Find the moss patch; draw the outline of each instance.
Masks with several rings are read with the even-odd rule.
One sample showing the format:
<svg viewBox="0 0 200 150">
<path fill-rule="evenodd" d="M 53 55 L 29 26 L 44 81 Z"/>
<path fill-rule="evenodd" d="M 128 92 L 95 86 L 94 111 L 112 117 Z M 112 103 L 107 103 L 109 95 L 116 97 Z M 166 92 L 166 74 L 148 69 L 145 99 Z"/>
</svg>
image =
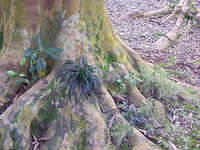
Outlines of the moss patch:
<svg viewBox="0 0 200 150">
<path fill-rule="evenodd" d="M 188 88 L 187 90 L 190 94 L 194 95 L 198 93 L 198 91 L 192 88 Z"/>
<path fill-rule="evenodd" d="M 44 121 L 46 122 L 50 122 L 56 119 L 57 114 L 57 110 L 56 107 L 49 102 L 46 102 L 43 107 L 44 108 L 40 109 L 38 116 Z"/>
<path fill-rule="evenodd" d="M 39 137 L 43 136 L 48 128 L 48 126 L 52 121 L 56 119 L 57 115 L 57 110 L 55 106 L 51 104 L 50 100 L 49 100 L 45 102 L 40 110 L 38 114 L 38 118 L 33 119 L 32 123 L 31 121 L 30 135 L 35 135 L 33 136 Z"/>
</svg>

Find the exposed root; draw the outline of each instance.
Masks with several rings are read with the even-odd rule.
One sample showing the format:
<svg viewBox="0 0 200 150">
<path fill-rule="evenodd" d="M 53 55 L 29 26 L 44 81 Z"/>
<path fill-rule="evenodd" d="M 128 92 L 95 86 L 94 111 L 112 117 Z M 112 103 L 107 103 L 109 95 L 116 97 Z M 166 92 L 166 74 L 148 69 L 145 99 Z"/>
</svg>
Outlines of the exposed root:
<svg viewBox="0 0 200 150">
<path fill-rule="evenodd" d="M 190 9 L 191 8 L 187 7 L 187 5 L 190 0 L 181 0 L 176 6 L 174 9 L 173 13 L 166 18 L 169 19 L 175 16 L 178 16 L 178 18 L 175 25 L 172 30 L 165 35 L 162 36 L 156 43 L 157 48 L 161 50 L 168 48 L 170 45 L 174 44 L 176 40 L 180 37 L 180 33 L 185 20 L 185 17 L 190 15 Z M 189 29 L 191 25 L 190 24 L 192 23 L 188 23 L 188 25 Z"/>
<path fill-rule="evenodd" d="M 148 72 L 153 72 L 153 68 L 152 64 L 147 63 L 143 61 L 139 55 L 132 49 L 126 45 L 123 41 L 121 41 L 119 37 L 115 36 L 116 41 L 122 46 L 124 50 L 126 50 L 129 56 L 131 57 L 130 62 L 132 62 L 132 66 L 137 69 L 138 73 L 140 73 L 145 70 L 146 72 L 148 69 Z M 192 95 L 186 90 L 185 89 L 190 85 L 184 85 L 181 83 L 177 81 L 174 82 L 178 82 L 177 84 L 181 87 L 183 87 L 183 90 L 179 91 L 176 95 L 181 98 L 195 105 L 199 105 L 200 101 L 199 102 L 200 96 L 200 90 L 193 87 L 190 87 L 190 88 L 195 90 L 199 94 L 193 95 Z M 131 103 L 135 104 L 140 107 L 140 106 L 144 104 L 148 104 L 148 101 L 140 92 L 135 86 L 135 88 L 129 85 L 128 84 L 128 89 L 131 95 L 133 101 Z M 174 27 L 176 32 L 181 25 L 181 22 L 184 21 L 183 16 L 178 20 L 177 21 L 177 25 Z M 187 26 L 186 27 L 187 31 L 184 33 L 187 33 L 191 27 L 192 25 L 193 24 L 189 21 Z M 175 84 L 177 83 L 175 83 L 169 79 L 164 79 L 170 84 L 168 85 Z M 127 73 L 127 71 L 123 67 L 120 69 Z M 175 34 L 171 33 L 168 35 L 172 36 Z M 159 81 L 161 79 L 158 77 L 157 81 Z M 139 92 L 132 92 L 134 91 L 139 91 Z M 129 69 L 128 71 L 130 71 Z M 170 96 L 169 94 L 168 96 Z M 140 67 L 141 66 L 143 67 Z"/>
<path fill-rule="evenodd" d="M 128 133 L 128 138 L 129 142 L 133 145 L 133 149 L 136 150 L 160 150 L 160 148 L 158 147 L 144 136 L 143 134 L 139 132 L 136 128 L 132 127 L 132 132 L 130 133 Z M 115 119 L 116 123 L 126 125 L 131 126 L 120 114 L 116 114 Z"/>
<path fill-rule="evenodd" d="M 138 89 L 137 87 L 133 87 L 129 85 L 128 88 L 129 98 L 129 102 L 133 104 L 137 107 L 142 107 L 149 104 L 149 102 L 141 93 Z"/>
<path fill-rule="evenodd" d="M 158 10 L 152 11 L 147 12 L 139 10 L 135 10 L 131 12 L 128 12 L 130 13 L 124 15 L 120 17 L 120 20 L 125 20 L 131 18 L 137 18 L 144 17 L 142 18 L 151 17 L 166 15 L 170 13 L 171 13 L 171 9 L 170 9 L 169 5 L 166 6 Z"/>
<path fill-rule="evenodd" d="M 200 12 L 198 8 L 189 5 L 189 2 L 191 2 L 191 0 L 180 0 L 179 3 L 174 6 L 174 8 L 172 7 L 170 3 L 166 6 L 160 9 L 153 11 L 148 12 L 137 10 L 134 11 L 120 17 L 121 20 L 130 18 L 149 17 L 153 17 L 157 16 L 171 14 L 165 19 L 170 19 L 174 17 L 177 17 L 177 20 L 175 25 L 170 32 L 169 32 L 165 35 L 164 33 L 161 38 L 155 43 L 157 48 L 162 50 L 168 48 L 169 46 L 174 44 L 175 42 L 180 36 L 181 29 L 183 29 L 183 25 L 185 20 L 189 18 L 192 20 L 197 20 L 195 21 L 200 22 Z M 192 21 L 189 23 L 192 24 Z M 187 26 L 192 26 L 190 25 L 189 25 Z"/>
<path fill-rule="evenodd" d="M 182 14 L 185 15 L 188 11 L 189 8 L 187 7 L 186 6 L 190 0 L 180 0 L 180 2 L 175 6 L 174 10 L 171 15 L 170 15 L 166 18 L 169 19 L 175 16 L 176 15 Z"/>
<path fill-rule="evenodd" d="M 39 145 L 40 147 L 40 142 L 42 141 L 46 141 L 50 139 L 47 137 L 37 138 L 37 137 L 33 135 L 33 140 L 32 144 L 33 146 L 33 150 L 40 150 Z"/>
<path fill-rule="evenodd" d="M 181 28 L 184 22 L 184 16 L 181 14 L 178 18 L 175 25 L 172 30 L 165 35 L 162 36 L 156 43 L 157 48 L 161 50 L 162 50 L 168 47 L 173 43 L 174 43 L 177 38 L 179 37 L 180 31 Z"/>
<path fill-rule="evenodd" d="M 188 2 L 189 4 L 190 0 L 181 0 L 175 7 L 172 14 L 167 17 L 166 19 L 170 19 L 177 16 L 178 18 L 175 25 L 172 30 L 158 40 L 156 43 L 157 48 L 162 50 L 167 48 L 175 42 L 179 37 L 181 33 L 180 33 L 183 28 L 184 21 L 188 18 L 190 18 L 189 22 L 185 30 L 187 34 L 191 27 L 193 22 L 192 20 L 196 20 L 198 22 L 200 19 L 199 15 L 198 10 L 197 8 L 193 8 L 188 5 Z"/>
<path fill-rule="evenodd" d="M 132 66 L 133 67 L 139 72 L 141 72 L 144 68 L 152 70 L 151 68 L 152 66 L 151 64 L 146 62 L 140 57 L 138 53 L 128 46 L 117 36 L 115 35 L 114 37 L 117 43 L 119 43 L 119 44 L 122 48 L 123 49 L 125 50 L 130 58 L 130 62 Z M 127 68 L 128 70 L 131 68 Z"/>
<path fill-rule="evenodd" d="M 80 130 L 77 134 L 83 133 L 87 142 L 83 147 L 86 147 L 90 145 L 91 150 L 103 149 L 106 147 L 106 143 L 110 144 L 106 139 L 108 135 L 107 135 L 105 131 L 110 128 L 111 128 L 115 120 L 115 122 L 130 126 L 132 128 L 133 132 L 129 134 L 130 140 L 135 150 L 158 150 L 159 148 L 146 138 L 138 131 L 133 127 L 122 117 L 118 111 L 116 111 L 116 115 L 112 118 L 110 122 L 106 125 L 104 120 L 100 111 L 98 111 L 94 105 L 85 102 L 82 104 L 77 104 L 76 108 L 73 109 L 65 103 L 59 111 L 61 114 L 64 120 L 57 120 L 49 124 L 51 130 L 47 131 L 45 138 L 39 138 L 33 137 L 33 141 L 32 143 L 34 150 L 38 149 L 40 145 L 41 149 L 48 147 L 50 149 L 54 149 L 49 147 L 50 143 L 54 143 L 56 148 L 61 146 L 63 148 L 70 147 L 68 146 L 73 145 L 73 141 L 77 139 L 74 133 L 69 130 L 64 129 L 73 122 L 76 127 L 77 125 L 77 131 Z M 0 121 L 0 125 L 2 130 L 1 133 L 4 137 L 10 138 L 10 134 L 13 132 L 12 128 L 18 128 L 17 134 L 20 141 L 13 141 L 17 144 L 21 145 L 21 141 L 27 144 L 23 148 L 28 150 L 29 148 L 28 144 L 32 135 L 27 134 L 23 136 L 23 132 L 28 132 L 30 127 L 31 119 L 37 117 L 40 107 L 34 105 L 41 105 L 43 99 L 45 95 L 38 97 L 37 90 L 34 89 L 35 96 L 30 93 L 27 95 L 25 94 L 20 97 L 20 103 L 13 110 L 14 106 L 3 114 L 1 117 L 5 119 Z M 101 98 L 99 102 L 102 109 L 107 110 L 113 109 L 118 110 L 114 102 L 114 101 L 105 88 L 102 89 L 104 93 Z M 11 114 L 18 117 L 17 125 L 12 123 L 15 118 L 9 117 Z M 64 139 L 59 142 L 56 142 L 57 138 Z M 110 112 L 106 113 L 105 112 L 105 116 L 110 116 Z M 29 111 L 30 118 L 26 118 L 26 116 Z M 45 86 L 41 86 L 40 90 L 44 90 Z M 45 144 L 40 144 L 40 141 L 45 141 Z M 7 147 L 12 148 L 13 144 L 12 143 Z M 79 120 L 81 116 L 86 120 Z M 63 132 L 67 139 L 63 138 Z M 32 88 L 39 88 L 36 85 Z M 22 112 L 20 112 L 21 108 L 23 110 Z M 28 111 L 28 112 L 24 113 L 23 111 Z M 72 142 L 71 140 L 69 137 L 72 137 Z M 85 121 L 86 125 L 83 125 Z M 88 133 L 88 136 L 84 135 Z M 66 136 L 70 134 L 72 136 Z M 20 119 L 25 119 L 25 121 Z M 30 89 L 30 91 L 34 92 Z M 69 119 L 71 116 L 71 120 Z M 63 121 L 65 121 L 64 125 Z M 6 131 L 5 133 L 2 131 Z"/>
<path fill-rule="evenodd" d="M 129 138 L 128 138 L 130 143 L 133 145 L 133 149 L 136 150 L 159 150 L 159 148 L 149 140 L 141 133 L 135 128 L 133 127 L 131 127 L 133 131 L 133 132 L 128 134 Z M 101 109 L 105 110 L 105 107 L 109 108 L 112 104 L 113 106 L 113 110 L 117 110 L 117 108 L 115 104 L 114 105 L 114 101 L 110 95 L 106 90 L 107 89 L 101 89 L 105 92 L 104 93 L 103 99 L 107 99 L 107 101 L 100 101 L 100 105 Z M 114 116 L 108 124 L 108 127 L 111 128 L 115 123 L 123 125 L 131 126 L 124 117 L 122 117 L 120 113 L 117 111 L 115 111 Z M 125 138 L 123 137 L 116 137 L 119 138 Z M 112 112 L 108 111 L 106 111 L 110 113 Z"/>
<path fill-rule="evenodd" d="M 194 87 L 192 87 L 188 85 L 175 81 L 177 83 L 175 83 L 169 79 L 165 79 L 166 81 L 165 80 L 166 84 L 168 81 L 169 85 L 176 84 L 184 88 L 177 93 L 176 92 L 176 96 L 185 100 L 194 105 L 199 106 L 200 106 L 200 90 Z M 149 71 L 147 72 L 152 72 L 153 70 L 152 64 L 147 63 L 143 61 L 140 57 L 134 50 L 130 48 L 122 41 L 117 37 L 115 37 L 116 39 L 120 44 L 127 52 L 128 54 L 131 58 L 130 62 L 133 61 L 132 65 L 136 68 L 137 68 L 138 73 L 140 73 L 140 69 L 143 70 Z M 148 100 L 143 96 L 137 88 L 138 87 L 132 87 L 131 85 L 127 84 L 130 95 L 132 95 L 131 98 L 134 101 L 130 102 L 132 103 L 139 107 L 143 105 L 144 104 L 148 104 Z M 181 18 L 177 20 L 177 24 L 174 28 L 174 31 L 178 31 L 178 29 L 181 25 L 181 22 L 184 21 L 182 16 Z M 189 87 L 197 92 L 197 94 L 193 95 L 192 95 L 186 90 L 188 86 Z M 186 30 L 184 34 L 186 34 L 190 29 L 192 25 L 191 21 L 189 21 L 186 27 Z M 169 34 L 170 37 L 174 35 L 171 31 Z M 126 73 L 128 72 L 122 67 L 121 70 L 122 70 Z M 157 81 L 159 81 L 161 79 L 158 77 Z M 177 36 L 176 33 L 174 37 Z M 142 68 L 139 67 L 142 66 Z M 155 78 L 157 78 L 156 76 Z M 170 96 L 169 94 L 168 96 Z"/>
<path fill-rule="evenodd" d="M 87 103 L 81 104 L 77 104 L 78 109 L 72 109 L 70 105 L 62 104 L 62 108 L 58 108 L 60 113 L 62 114 L 61 118 L 66 120 L 57 120 L 48 124 L 49 125 L 46 137 L 51 137 L 50 140 L 45 140 L 45 144 L 41 144 L 35 137 L 33 145 L 36 150 L 40 145 L 42 150 L 44 146 L 47 147 L 51 150 L 48 146 L 49 145 L 56 142 L 55 147 L 59 147 L 61 144 L 63 149 L 70 146 L 68 144 L 74 145 L 73 141 L 77 139 L 75 134 L 70 131 L 72 130 L 66 130 L 68 123 L 69 127 L 74 122 L 82 134 L 86 135 L 85 131 L 88 131 L 89 136 L 88 134 L 84 139 L 89 142 L 91 150 L 104 149 L 106 145 L 106 140 L 111 140 L 106 138 L 111 136 L 107 131 L 116 123 L 129 126 L 133 132 L 128 134 L 128 139 L 131 144 L 133 149 L 138 150 L 157 150 L 161 149 L 153 143 L 135 128 L 130 125 L 119 112 L 117 107 L 112 97 L 104 86 L 102 86 L 102 94 L 99 99 L 98 103 L 102 111 L 98 110 L 91 104 Z M 47 86 L 47 84 L 43 84 L 43 81 L 41 80 L 25 93 L 19 97 L 15 104 L 3 114 L 0 116 L 4 119 L 0 121 L 0 125 L 3 131 L 7 131 L 4 134 L 0 131 L 3 136 L 8 137 L 10 136 L 11 130 L 14 127 L 21 129 L 18 131 L 19 137 L 23 142 L 27 143 L 26 139 L 30 139 L 32 135 L 26 134 L 26 136 L 23 136 L 22 132 L 28 132 L 30 125 L 32 119 L 28 118 L 25 122 L 18 120 L 18 123 L 11 124 L 16 115 L 20 115 L 19 119 L 24 119 L 25 115 L 27 115 L 26 112 L 22 112 L 19 110 L 29 110 L 28 113 L 31 118 L 37 117 L 40 106 L 45 95 L 44 93 L 49 94 L 44 90 Z M 147 101 L 136 87 L 129 86 L 133 93 L 133 102 L 134 104 L 140 106 L 144 105 L 148 103 Z M 128 49 L 131 54 L 136 58 L 137 65 L 140 66 L 143 61 L 140 61 L 140 57 L 132 50 Z M 79 117 L 86 118 L 89 122 L 89 124 L 82 126 L 80 125 L 84 124 Z M 54 78 L 54 71 L 50 75 L 45 78 L 48 82 Z M 57 138 L 64 139 L 57 143 Z M 61 135 L 58 133 L 64 133 L 64 137 Z M 115 115 L 108 119 L 110 115 Z M 120 140 L 122 141 L 124 137 L 121 137 Z M 72 120 L 66 119 L 72 117 Z M 106 122 L 105 118 L 110 121 Z M 8 148 L 13 147 L 9 145 Z M 126 74 L 129 71 L 125 71 Z M 73 139 L 69 139 L 70 136 Z M 40 95 L 38 98 L 38 94 Z"/>
<path fill-rule="evenodd" d="M 126 82 L 127 88 L 127 90 L 129 98 L 129 102 L 130 104 L 134 104 L 137 107 L 141 107 L 145 105 L 148 105 L 149 103 L 149 102 L 141 93 L 136 86 L 133 86 L 130 81 L 128 81 Z M 124 75 L 128 75 L 129 73 L 129 71 L 127 71 L 125 66 L 121 65 L 119 65 L 120 69 L 123 73 Z"/>
</svg>

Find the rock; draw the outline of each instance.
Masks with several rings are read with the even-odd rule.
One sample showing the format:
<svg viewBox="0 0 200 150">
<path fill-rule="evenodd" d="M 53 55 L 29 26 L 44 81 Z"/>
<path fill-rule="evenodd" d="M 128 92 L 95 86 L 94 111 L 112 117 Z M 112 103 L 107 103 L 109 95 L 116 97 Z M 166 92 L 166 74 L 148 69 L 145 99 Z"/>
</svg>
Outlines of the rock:
<svg viewBox="0 0 200 150">
<path fill-rule="evenodd" d="M 157 101 L 154 101 L 153 106 L 154 104 L 154 108 L 153 111 L 156 117 L 156 119 L 159 123 L 163 124 L 165 121 L 167 117 L 166 118 L 166 113 L 164 105 L 159 101 L 155 100 Z"/>
</svg>

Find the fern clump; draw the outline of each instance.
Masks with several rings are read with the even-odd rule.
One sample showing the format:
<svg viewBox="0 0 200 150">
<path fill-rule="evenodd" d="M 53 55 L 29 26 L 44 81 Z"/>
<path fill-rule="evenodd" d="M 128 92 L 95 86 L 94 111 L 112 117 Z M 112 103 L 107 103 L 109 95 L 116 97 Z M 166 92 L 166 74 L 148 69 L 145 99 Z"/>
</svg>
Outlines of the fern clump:
<svg viewBox="0 0 200 150">
<path fill-rule="evenodd" d="M 67 91 L 70 99 L 75 98 L 75 100 L 80 100 L 84 98 L 88 99 L 90 97 L 94 97 L 98 95 L 102 82 L 100 78 L 99 77 L 99 72 L 97 67 L 93 65 L 89 65 L 87 60 L 86 57 L 82 56 L 80 57 L 74 61 L 70 60 L 66 61 L 57 73 L 56 78 L 60 80 L 58 81 L 62 84 Z"/>
</svg>

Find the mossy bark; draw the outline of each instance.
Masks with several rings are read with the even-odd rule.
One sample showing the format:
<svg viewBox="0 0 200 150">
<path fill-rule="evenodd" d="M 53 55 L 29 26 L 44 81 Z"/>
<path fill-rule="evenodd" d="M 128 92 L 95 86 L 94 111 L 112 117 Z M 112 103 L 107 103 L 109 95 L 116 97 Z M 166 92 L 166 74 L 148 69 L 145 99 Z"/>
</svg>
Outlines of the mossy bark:
<svg viewBox="0 0 200 150">
<path fill-rule="evenodd" d="M 2 8 L 0 14 L 4 14 L 0 18 L 1 25 L 5 36 L 3 45 L 3 50 L 0 59 L 9 51 L 17 51 L 21 53 L 31 45 L 31 41 L 33 36 L 38 33 L 43 34 L 44 41 L 48 37 L 54 27 L 48 26 L 48 22 L 44 24 L 43 20 L 50 20 L 55 23 L 57 14 L 64 19 L 60 22 L 60 27 L 55 36 L 55 43 L 58 47 L 65 48 L 56 64 L 52 69 L 51 73 L 46 77 L 37 82 L 33 87 L 20 96 L 0 117 L 0 149 L 7 150 L 29 150 L 34 147 L 33 140 L 33 136 L 40 138 L 46 137 L 46 141 L 39 141 L 39 147 L 43 150 L 69 150 L 73 149 L 88 150 L 119 149 L 113 141 L 118 141 L 110 133 L 109 120 L 110 116 L 115 116 L 113 124 L 120 124 L 129 126 L 133 132 L 127 134 L 131 147 L 128 149 L 141 150 L 154 150 L 161 149 L 146 138 L 126 121 L 117 109 L 115 102 L 110 94 L 103 84 L 101 88 L 101 94 L 95 104 L 89 102 L 85 99 L 75 105 L 71 102 L 68 96 L 63 96 L 58 93 L 63 90 L 56 86 L 55 74 L 58 67 L 65 61 L 69 59 L 75 59 L 82 55 L 86 56 L 91 64 L 95 64 L 99 66 L 108 65 L 112 63 L 108 58 L 111 54 L 115 62 L 124 66 L 124 73 L 131 72 L 142 73 L 144 69 L 151 72 L 153 71 L 152 66 L 141 59 L 137 53 L 129 48 L 113 33 L 112 28 L 107 15 L 104 10 L 104 1 L 102 0 L 44 0 L 40 1 L 32 0 L 26 0 L 22 1 L 16 0 L 5 0 L 1 1 Z M 133 103 L 139 107 L 148 102 L 136 86 L 130 88 L 132 93 L 130 95 L 132 99 L 131 103 Z M 17 40 L 12 40 L 17 33 Z"/>
</svg>

